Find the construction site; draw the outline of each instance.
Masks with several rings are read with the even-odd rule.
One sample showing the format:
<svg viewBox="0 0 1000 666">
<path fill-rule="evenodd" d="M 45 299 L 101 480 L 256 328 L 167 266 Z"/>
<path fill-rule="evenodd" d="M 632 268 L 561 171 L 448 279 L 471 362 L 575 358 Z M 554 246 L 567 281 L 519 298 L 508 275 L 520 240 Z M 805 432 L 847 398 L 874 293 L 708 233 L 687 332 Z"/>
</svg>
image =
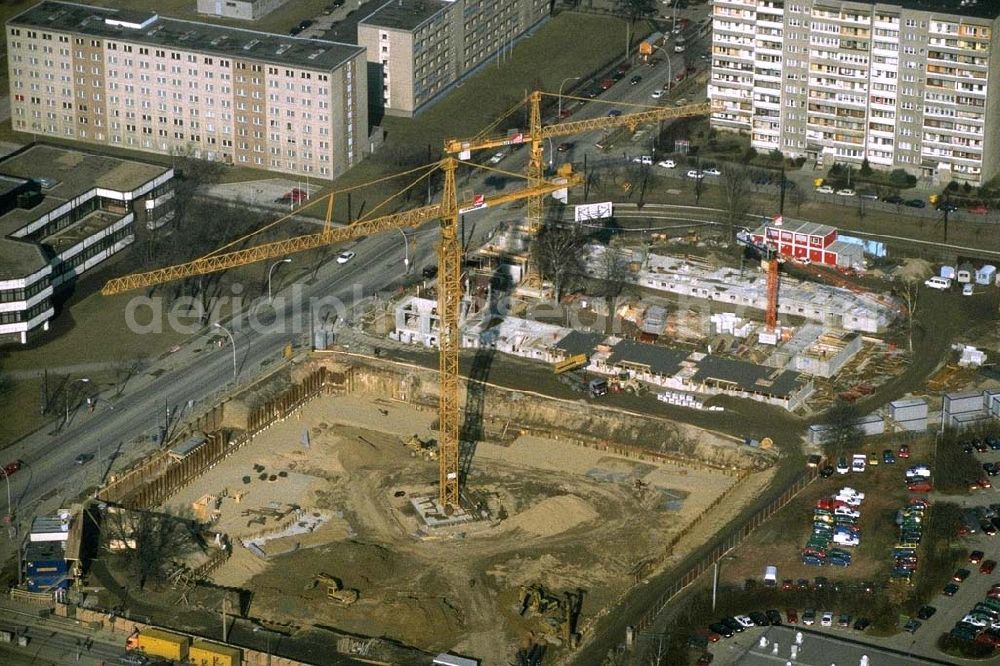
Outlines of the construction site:
<svg viewBox="0 0 1000 666">
<path fill-rule="evenodd" d="M 485 663 L 504 663 L 520 649 L 554 653 L 574 647 L 596 619 L 611 611 L 629 589 L 669 566 L 733 516 L 768 484 L 773 474 L 774 452 L 747 448 L 732 437 L 656 418 L 489 386 L 484 390 L 481 436 L 464 475 L 462 508 L 445 513 L 438 503 L 438 390 L 437 373 L 394 361 L 360 358 L 334 351 L 310 356 L 270 375 L 191 425 L 227 434 L 226 453 L 200 458 L 212 443 L 199 436 L 184 437 L 165 467 L 138 469 L 113 480 L 103 496 L 124 505 L 141 506 L 163 496 L 150 510 L 193 517 L 230 546 L 228 554 L 197 579 L 230 590 L 246 590 L 252 600 L 243 613 L 289 631 L 318 627 L 353 636 L 369 636 L 429 653 L 445 651 L 474 655 Z M 289 384 L 322 370 L 325 388 L 284 415 L 272 407 Z M 160 481 L 177 490 L 166 494 L 149 491 Z M 205 556 L 198 553 L 186 571 L 198 568 Z M 185 592 L 177 585 L 163 600 Z M 189 459 L 191 469 L 173 480 Z"/>
</svg>

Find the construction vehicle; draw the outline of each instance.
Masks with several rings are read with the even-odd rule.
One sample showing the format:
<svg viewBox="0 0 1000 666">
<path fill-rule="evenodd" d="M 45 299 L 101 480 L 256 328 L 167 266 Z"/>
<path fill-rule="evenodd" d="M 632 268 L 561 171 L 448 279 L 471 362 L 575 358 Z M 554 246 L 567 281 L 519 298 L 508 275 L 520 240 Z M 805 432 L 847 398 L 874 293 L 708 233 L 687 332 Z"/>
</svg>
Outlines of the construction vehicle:
<svg viewBox="0 0 1000 666">
<path fill-rule="evenodd" d="M 461 250 L 458 229 L 460 211 L 474 210 L 557 193 L 582 182 L 569 165 L 563 165 L 556 181 L 540 180 L 526 188 L 492 196 L 476 195 L 469 201 L 458 202 L 455 174 L 459 161 L 446 156 L 438 163 L 428 166 L 422 178 L 428 177 L 433 169 L 440 169 L 444 175 L 443 194 L 439 203 L 377 217 L 364 217 L 347 226 L 334 229 L 331 224 L 335 193 L 319 197 L 253 233 L 260 233 L 318 203 L 326 202 L 326 215 L 323 231 L 270 242 L 240 250 L 225 251 L 231 244 L 193 261 L 112 279 L 102 288 L 102 294 L 111 295 L 189 277 L 208 274 L 353 240 L 384 231 L 416 228 L 432 220 L 440 220 L 440 239 L 438 247 L 438 312 L 441 319 L 439 369 L 440 375 L 438 455 L 439 459 L 439 501 L 443 510 L 449 513 L 459 506 L 459 433 L 460 429 L 459 398 L 459 312 L 461 300 Z"/>
<path fill-rule="evenodd" d="M 585 354 L 578 354 L 557 362 L 553 364 L 553 368 L 554 374 L 558 375 L 568 371 L 575 370 L 584 366 L 590 361 Z"/>
<path fill-rule="evenodd" d="M 326 584 L 326 595 L 329 600 L 335 601 L 343 605 L 350 605 L 356 602 L 359 596 L 359 592 L 354 589 L 345 589 L 342 584 L 337 578 L 321 572 L 315 576 L 313 580 L 306 586 L 306 590 L 312 590 L 321 583 Z"/>
<path fill-rule="evenodd" d="M 626 372 L 622 372 L 617 375 L 610 378 L 609 383 L 609 390 L 614 393 L 624 392 L 639 395 L 644 394 L 647 390 L 646 386 Z"/>
<path fill-rule="evenodd" d="M 561 609 L 561 604 L 560 599 L 547 593 L 542 585 L 538 584 L 520 586 L 520 606 L 519 615 L 524 616 L 527 614 L 546 615 L 558 613 Z"/>
</svg>

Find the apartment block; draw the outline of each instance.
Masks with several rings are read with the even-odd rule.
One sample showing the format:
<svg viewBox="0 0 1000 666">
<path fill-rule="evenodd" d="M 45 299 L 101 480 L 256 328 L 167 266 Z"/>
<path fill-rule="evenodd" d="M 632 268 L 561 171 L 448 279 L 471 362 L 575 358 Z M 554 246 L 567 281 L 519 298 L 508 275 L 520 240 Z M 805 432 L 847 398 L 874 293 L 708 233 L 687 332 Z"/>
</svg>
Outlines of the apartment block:
<svg viewBox="0 0 1000 666">
<path fill-rule="evenodd" d="M 358 43 L 366 48 L 368 61 L 381 70 L 382 102 L 387 115 L 411 117 L 431 103 L 460 79 L 515 42 L 549 15 L 548 0 L 387 0 L 358 23 Z"/>
<path fill-rule="evenodd" d="M 992 55 L 1000 46 L 1000 4 L 986 0 L 901 0 L 882 2 L 835 0 L 713 0 L 712 71 L 707 95 L 717 106 L 712 115 L 712 127 L 749 134 L 754 149 L 856 164 L 867 159 L 873 167 L 904 168 L 912 174 L 942 182 L 954 180 L 979 185 L 1000 172 L 1000 56 Z"/>
<path fill-rule="evenodd" d="M 367 68 L 363 47 L 313 39 L 304 39 L 166 18 L 148 12 L 109 9 L 45 0 L 7 22 L 7 37 L 12 125 L 16 131 L 167 155 L 181 155 L 273 171 L 332 180 L 367 155 Z"/>
</svg>

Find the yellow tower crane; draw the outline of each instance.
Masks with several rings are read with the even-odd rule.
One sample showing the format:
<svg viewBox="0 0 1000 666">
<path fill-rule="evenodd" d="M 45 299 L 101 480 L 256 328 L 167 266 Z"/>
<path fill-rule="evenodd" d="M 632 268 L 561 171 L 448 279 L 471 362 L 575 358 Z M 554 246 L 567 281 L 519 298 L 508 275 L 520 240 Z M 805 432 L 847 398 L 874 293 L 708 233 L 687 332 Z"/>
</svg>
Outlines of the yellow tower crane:
<svg viewBox="0 0 1000 666">
<path fill-rule="evenodd" d="M 360 220 L 347 227 L 331 228 L 333 193 L 326 197 L 327 208 L 324 231 L 271 242 L 240 250 L 213 253 L 193 261 L 112 279 L 102 288 L 102 294 L 111 295 L 189 277 L 207 274 L 352 240 L 383 231 L 417 227 L 433 219 L 439 219 L 441 236 L 438 248 L 438 311 L 441 323 L 439 364 L 441 385 L 439 399 L 439 500 L 442 508 L 449 512 L 459 507 L 459 428 L 460 420 L 459 397 L 459 311 L 461 299 L 460 263 L 461 251 L 458 229 L 459 211 L 468 208 L 493 207 L 533 197 L 540 198 L 581 183 L 583 179 L 566 168 L 557 181 L 538 180 L 526 188 L 459 204 L 455 176 L 458 160 L 445 156 L 438 165 L 445 175 L 441 202 L 384 216 Z"/>
<path fill-rule="evenodd" d="M 707 115 L 713 110 L 710 102 L 674 107 L 655 107 L 618 103 L 619 106 L 630 106 L 643 109 L 632 113 L 566 122 L 550 125 L 543 125 L 541 119 L 541 99 L 544 93 L 536 90 L 530 93 L 525 101 L 528 105 L 529 119 L 526 132 L 516 132 L 502 136 L 481 133 L 472 139 L 446 139 L 443 152 L 453 155 L 460 155 L 462 159 L 468 159 L 472 151 L 488 149 L 524 143 L 529 143 L 530 150 L 526 176 L 530 188 L 543 182 L 544 174 L 543 149 L 545 140 L 570 136 L 595 130 L 627 127 L 632 130 L 643 123 L 688 117 Z M 529 196 L 527 222 L 529 230 L 536 231 L 540 227 L 543 209 L 541 196 Z M 562 95 L 563 99 L 593 100 Z M 506 116 L 521 105 L 517 104 Z"/>
</svg>

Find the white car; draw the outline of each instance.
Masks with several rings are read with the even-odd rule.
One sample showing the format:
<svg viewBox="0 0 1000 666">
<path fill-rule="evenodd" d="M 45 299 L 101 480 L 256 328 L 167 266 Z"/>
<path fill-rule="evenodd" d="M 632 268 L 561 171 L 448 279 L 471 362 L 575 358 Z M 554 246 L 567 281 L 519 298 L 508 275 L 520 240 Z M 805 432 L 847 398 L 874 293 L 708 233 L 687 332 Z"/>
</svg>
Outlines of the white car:
<svg viewBox="0 0 1000 666">
<path fill-rule="evenodd" d="M 337 256 L 336 262 L 339 264 L 345 264 L 352 260 L 356 255 L 356 253 L 352 251 L 344 251 Z"/>
<path fill-rule="evenodd" d="M 830 186 L 824 185 L 819 187 L 814 190 L 820 194 L 834 194 L 834 189 Z"/>
<path fill-rule="evenodd" d="M 653 165 L 653 157 L 648 155 L 636 156 L 632 161 L 639 164 L 644 165 Z"/>
<path fill-rule="evenodd" d="M 494 165 L 499 164 L 506 156 L 505 152 L 501 151 L 496 153 L 489 158 L 488 163 Z"/>
<path fill-rule="evenodd" d="M 840 516 L 854 518 L 860 518 L 860 512 L 854 509 L 847 507 L 838 507 L 834 509 L 834 516 Z"/>
<path fill-rule="evenodd" d="M 833 621 L 833 611 L 825 611 L 822 615 L 820 624 L 824 627 L 832 627 Z"/>
<path fill-rule="evenodd" d="M 691 170 L 686 173 L 688 178 L 697 179 L 699 180 L 703 178 L 705 174 L 703 172 L 695 170 Z"/>
<path fill-rule="evenodd" d="M 865 493 L 857 491 L 857 490 L 850 487 L 844 487 L 839 491 L 838 495 L 852 497 L 860 501 L 864 500 L 866 496 Z"/>
<path fill-rule="evenodd" d="M 974 295 L 974 288 L 972 284 L 964 284 L 962 290 L 962 296 L 969 296 Z"/>
<path fill-rule="evenodd" d="M 672 160 L 663 160 L 657 163 L 658 166 L 663 168 L 670 169 L 676 168 L 676 163 Z"/>
<path fill-rule="evenodd" d="M 836 195 L 841 196 L 848 197 L 852 197 L 856 196 L 855 190 L 849 188 L 845 188 L 836 191 Z"/>
<path fill-rule="evenodd" d="M 850 471 L 850 466 L 845 458 L 840 458 L 837 463 L 835 469 L 837 474 L 842 475 L 847 475 Z"/>
<path fill-rule="evenodd" d="M 749 617 L 745 615 L 738 615 L 733 618 L 743 627 L 746 628 L 753 628 L 755 625 L 753 621 Z"/>
<path fill-rule="evenodd" d="M 963 623 L 969 624 L 973 626 L 981 628 L 986 627 L 988 623 L 984 618 L 978 617 L 974 615 L 968 614 L 960 621 Z"/>
<path fill-rule="evenodd" d="M 703 170 L 704 174 L 708 176 L 721 176 L 721 171 L 715 168 L 707 168 Z"/>
<path fill-rule="evenodd" d="M 651 94 L 651 98 L 656 99 L 657 99 L 661 98 L 664 92 L 663 89 L 655 89 Z"/>
<path fill-rule="evenodd" d="M 858 454 L 853 457 L 852 462 L 852 472 L 861 473 L 865 472 L 866 468 L 866 457 L 862 454 Z"/>
<path fill-rule="evenodd" d="M 851 547 L 855 547 L 860 545 L 859 537 L 841 534 L 834 534 L 832 542 L 840 546 Z"/>
</svg>

